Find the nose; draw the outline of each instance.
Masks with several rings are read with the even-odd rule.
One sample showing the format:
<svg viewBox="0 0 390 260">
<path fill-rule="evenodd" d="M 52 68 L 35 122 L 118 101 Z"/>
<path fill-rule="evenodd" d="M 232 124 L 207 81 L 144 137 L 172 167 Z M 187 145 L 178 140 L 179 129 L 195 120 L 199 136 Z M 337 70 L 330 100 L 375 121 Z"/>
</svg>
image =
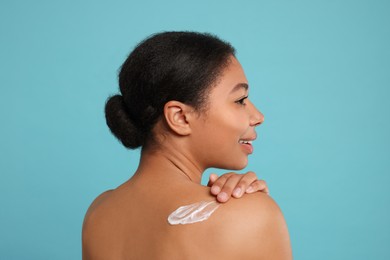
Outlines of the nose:
<svg viewBox="0 0 390 260">
<path fill-rule="evenodd" d="M 250 103 L 250 107 L 249 111 L 250 115 L 250 126 L 252 126 L 254 127 L 259 125 L 263 123 L 264 121 L 264 115 L 255 107 L 253 103 Z"/>
</svg>

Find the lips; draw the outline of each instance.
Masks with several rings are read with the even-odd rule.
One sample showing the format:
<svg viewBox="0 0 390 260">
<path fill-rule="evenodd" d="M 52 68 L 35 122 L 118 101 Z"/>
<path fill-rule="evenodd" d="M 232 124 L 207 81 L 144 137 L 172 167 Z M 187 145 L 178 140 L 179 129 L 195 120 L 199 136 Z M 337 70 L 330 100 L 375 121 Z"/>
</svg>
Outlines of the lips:
<svg viewBox="0 0 390 260">
<path fill-rule="evenodd" d="M 252 140 L 239 140 L 239 143 L 242 144 L 252 144 Z"/>
<path fill-rule="evenodd" d="M 252 154 L 253 153 L 253 149 L 252 142 L 254 141 L 254 137 L 253 139 L 241 139 L 240 138 L 239 143 L 246 153 L 247 152 L 248 154 Z"/>
</svg>

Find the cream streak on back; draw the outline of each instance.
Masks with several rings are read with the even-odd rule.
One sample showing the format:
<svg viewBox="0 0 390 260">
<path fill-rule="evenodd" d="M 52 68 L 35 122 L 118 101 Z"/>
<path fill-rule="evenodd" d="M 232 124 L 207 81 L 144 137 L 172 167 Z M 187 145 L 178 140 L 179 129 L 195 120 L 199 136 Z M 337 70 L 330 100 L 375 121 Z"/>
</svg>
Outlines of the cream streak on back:
<svg viewBox="0 0 390 260">
<path fill-rule="evenodd" d="M 173 225 L 184 224 L 189 224 L 203 221 L 208 219 L 215 211 L 221 204 L 216 201 L 202 201 L 193 204 L 182 206 L 177 209 L 168 216 L 168 220 L 169 224 Z"/>
</svg>

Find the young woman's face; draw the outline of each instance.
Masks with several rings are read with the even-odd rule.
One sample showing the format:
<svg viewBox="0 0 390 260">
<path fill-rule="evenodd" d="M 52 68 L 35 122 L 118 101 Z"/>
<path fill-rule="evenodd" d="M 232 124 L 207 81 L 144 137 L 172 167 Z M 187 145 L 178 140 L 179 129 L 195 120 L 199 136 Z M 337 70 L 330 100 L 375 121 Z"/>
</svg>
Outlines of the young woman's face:
<svg viewBox="0 0 390 260">
<path fill-rule="evenodd" d="M 255 127 L 264 121 L 264 116 L 250 101 L 248 97 L 248 83 L 243 70 L 239 62 L 232 56 L 231 61 L 224 71 L 216 86 L 212 88 L 207 103 L 207 111 L 202 114 L 194 126 L 195 148 L 197 156 L 204 167 L 213 167 L 236 170 L 242 169 L 247 165 L 248 159 L 248 155 L 253 152 L 253 147 L 251 143 L 256 137 Z"/>
</svg>

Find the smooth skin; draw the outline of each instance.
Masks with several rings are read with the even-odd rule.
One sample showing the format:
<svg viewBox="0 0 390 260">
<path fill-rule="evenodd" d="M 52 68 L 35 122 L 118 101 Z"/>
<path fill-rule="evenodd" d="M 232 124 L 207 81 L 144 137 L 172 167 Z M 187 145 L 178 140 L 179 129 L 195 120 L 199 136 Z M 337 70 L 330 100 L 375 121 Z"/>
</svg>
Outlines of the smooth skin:
<svg viewBox="0 0 390 260">
<path fill-rule="evenodd" d="M 231 61 L 216 84 L 210 91 L 206 111 L 199 112 L 187 105 L 177 101 L 168 101 L 164 108 L 164 116 L 153 129 L 158 145 L 142 149 L 139 167 L 132 178 L 114 190 L 102 194 L 91 205 L 86 215 L 83 227 L 83 260 L 116 259 L 245 259 L 289 260 L 293 258 L 286 223 L 279 208 L 272 198 L 262 191 L 242 196 L 249 186 L 243 185 L 248 178 L 223 176 L 214 182 L 218 183 L 211 188 L 200 185 L 203 172 L 210 167 L 215 167 L 236 170 L 244 169 L 248 162 L 248 157 L 253 151 L 252 145 L 247 142 L 256 139 L 255 127 L 264 122 L 264 117 L 248 99 L 248 84 L 240 63 L 232 56 Z M 216 199 L 214 193 L 224 201 L 231 193 L 241 199 L 231 199 L 219 207 L 208 220 L 191 224 L 170 226 L 167 220 L 168 215 L 181 206 L 201 201 L 211 201 Z M 260 182 L 255 185 L 266 185 Z"/>
<path fill-rule="evenodd" d="M 251 171 L 244 174 L 239 174 L 232 172 L 226 173 L 219 177 L 215 174 L 210 174 L 210 179 L 208 185 L 211 189 L 210 190 L 211 194 L 215 195 L 218 202 L 223 203 L 227 202 L 231 197 L 237 198 L 241 198 L 245 194 L 253 193 L 259 191 L 263 192 L 269 195 L 269 190 L 267 185 L 264 180 L 258 180 L 256 174 Z"/>
</svg>

